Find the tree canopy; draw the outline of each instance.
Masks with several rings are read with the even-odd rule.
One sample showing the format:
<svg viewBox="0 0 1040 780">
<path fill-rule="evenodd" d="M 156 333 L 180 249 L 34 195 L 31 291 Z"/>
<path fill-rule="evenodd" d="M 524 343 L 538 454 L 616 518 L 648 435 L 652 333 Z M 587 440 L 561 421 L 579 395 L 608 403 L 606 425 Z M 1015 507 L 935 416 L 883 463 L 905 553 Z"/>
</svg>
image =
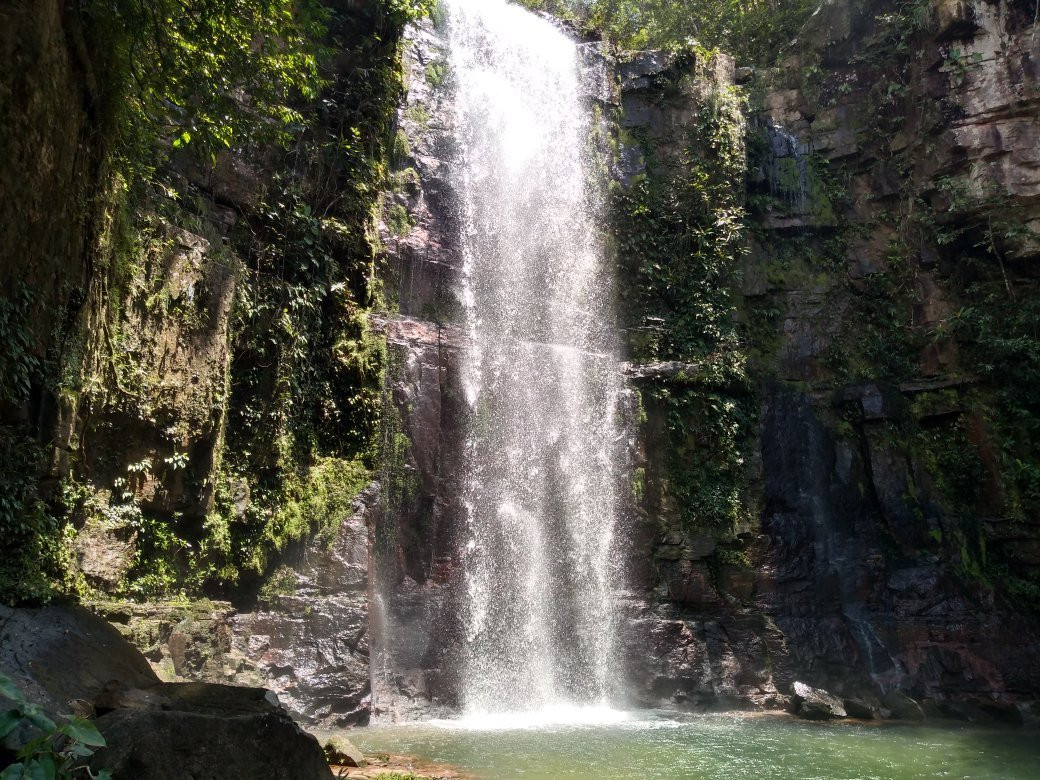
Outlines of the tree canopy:
<svg viewBox="0 0 1040 780">
<path fill-rule="evenodd" d="M 782 50 L 793 38 L 816 5 L 816 0 L 521 0 L 529 7 L 546 10 L 577 21 L 584 26 L 597 30 L 622 47 L 630 49 L 670 49 L 686 47 L 693 39 L 700 45 L 726 49 L 745 61 L 764 64 L 775 61 Z"/>
</svg>

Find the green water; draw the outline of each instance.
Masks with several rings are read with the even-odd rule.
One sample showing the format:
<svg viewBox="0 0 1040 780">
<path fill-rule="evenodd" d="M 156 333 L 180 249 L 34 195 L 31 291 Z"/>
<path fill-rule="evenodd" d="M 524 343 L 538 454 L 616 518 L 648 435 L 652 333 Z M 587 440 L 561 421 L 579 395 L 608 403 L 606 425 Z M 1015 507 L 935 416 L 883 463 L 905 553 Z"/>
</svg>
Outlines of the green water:
<svg viewBox="0 0 1040 780">
<path fill-rule="evenodd" d="M 642 712 L 637 720 L 605 726 L 568 726 L 502 729 L 459 728 L 448 723 L 377 727 L 350 733 L 350 737 L 363 751 L 407 754 L 445 764 L 487 780 L 565 778 L 607 780 L 658 778 L 787 778 L 839 780 L 926 778 L 1040 778 L 1040 733 L 1034 731 L 925 726 L 806 723 L 777 717 L 648 715 Z"/>
</svg>

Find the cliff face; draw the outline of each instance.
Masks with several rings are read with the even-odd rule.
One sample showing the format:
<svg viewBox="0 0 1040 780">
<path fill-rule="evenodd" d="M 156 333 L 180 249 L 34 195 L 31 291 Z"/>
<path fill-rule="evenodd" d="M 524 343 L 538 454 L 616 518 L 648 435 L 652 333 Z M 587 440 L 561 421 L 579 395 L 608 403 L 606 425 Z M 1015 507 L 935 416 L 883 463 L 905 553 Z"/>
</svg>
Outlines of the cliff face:
<svg viewBox="0 0 1040 780">
<path fill-rule="evenodd" d="M 608 169 L 630 385 L 633 475 L 627 510 L 626 657 L 633 701 L 644 705 L 781 707 L 796 679 L 860 701 L 865 711 L 900 708 L 902 690 L 935 714 L 1016 720 L 1035 713 L 1040 496 L 1037 230 L 1040 225 L 1039 51 L 1030 4 L 1014 0 L 901 4 L 867 0 L 824 4 L 777 71 L 754 73 L 710 52 L 610 54 L 602 43 L 582 45 Z M 367 720 L 370 664 L 378 712 L 413 716 L 457 704 L 463 408 L 453 193 L 445 171 L 454 156 L 444 43 L 431 21 L 415 29 L 405 44 L 408 95 L 398 112 L 392 150 L 384 148 L 400 64 L 379 3 L 338 3 L 328 97 L 294 152 L 257 148 L 210 163 L 176 157 L 153 189 L 117 218 L 118 188 L 105 162 L 109 115 L 100 55 L 66 3 L 0 10 L 0 138 L 6 151 L 0 177 L 0 314 L 6 375 L 0 407 L 6 528 L 5 587 L 61 577 L 134 639 L 166 678 L 262 684 L 280 691 L 299 719 L 338 726 Z M 180 593 L 228 599 L 184 605 L 136 603 Z M 377 232 L 368 225 L 377 187 L 387 180 Z"/>
<path fill-rule="evenodd" d="M 1015 3 L 841 4 L 824 5 L 778 71 L 755 74 L 705 52 L 684 56 L 644 53 L 604 61 L 589 44 L 590 71 L 604 75 L 591 96 L 617 140 L 613 220 L 622 279 L 620 308 L 632 362 L 628 373 L 642 400 L 632 493 L 626 647 L 635 701 L 684 706 L 785 706 L 795 679 L 828 688 L 874 712 L 900 710 L 901 694 L 925 701 L 929 713 L 980 720 L 1029 718 L 1039 685 L 1028 661 L 1040 638 L 1031 606 L 1038 531 L 1032 485 L 1037 453 L 1018 425 L 1033 426 L 1031 362 L 1037 208 L 1037 56 L 1030 18 Z M 461 526 L 457 350 L 461 342 L 450 292 L 460 264 L 451 242 L 450 111 L 441 82 L 443 48 L 434 29 L 423 28 L 413 42 L 409 99 L 399 117 L 409 144 L 397 167 L 409 185 L 392 194 L 392 208 L 408 218 L 384 220 L 403 316 L 386 324 L 395 358 L 388 388 L 400 414 L 392 471 L 402 488 L 375 522 L 381 610 L 376 639 L 377 706 L 398 714 L 456 702 L 457 540 Z"/>
<path fill-rule="evenodd" d="M 71 597 L 90 602 L 136 642 L 166 679 L 263 684 L 278 689 L 299 719 L 342 725 L 367 719 L 368 547 L 364 511 L 371 502 L 384 348 L 365 316 L 382 301 L 374 270 L 372 214 L 390 138 L 388 127 L 401 86 L 396 42 L 411 8 L 375 1 L 329 3 L 326 42 L 337 54 L 324 61 L 325 93 L 296 106 L 302 118 L 283 145 L 258 142 L 208 158 L 157 146 L 148 150 L 120 143 L 119 91 L 127 87 L 103 41 L 130 33 L 89 5 L 58 2 L 0 8 L 0 136 L 6 148 L 0 170 L 0 283 L 0 489 L 0 600 L 11 603 Z"/>
<path fill-rule="evenodd" d="M 100 192 L 104 151 L 104 135 L 111 121 L 80 20 L 59 0 L 29 6 L 7 3 L 1 10 L 0 54 L 6 70 L 0 86 L 0 103 L 5 118 L 0 127 L 5 159 L 0 176 L 0 238 L 4 247 L 0 278 L 5 293 L 13 293 L 20 284 L 32 288 L 36 295 L 25 315 L 31 355 L 42 358 L 83 306 L 91 271 L 90 258 L 91 242 L 97 239 L 99 212 L 93 204 Z"/>
<path fill-rule="evenodd" d="M 757 421 L 743 447 L 748 466 L 741 490 L 747 513 L 731 524 L 677 517 L 673 452 L 647 439 L 648 521 L 662 533 L 648 549 L 655 559 L 645 581 L 656 588 L 643 618 L 651 653 L 641 664 L 645 694 L 706 704 L 738 700 L 769 704 L 797 678 L 869 700 L 898 689 L 924 701 L 932 713 L 979 720 L 1029 717 L 1038 685 L 1028 660 L 1040 639 L 1033 603 L 1038 527 L 1032 482 L 1037 460 L 1026 431 L 1035 427 L 1033 325 L 1038 198 L 1036 45 L 1031 17 L 1019 3 L 832 3 L 820 9 L 777 74 L 740 74 L 751 96 L 748 140 L 748 245 L 731 310 L 746 349 Z M 698 442 L 678 437 L 686 459 L 695 464 Z M 670 116 L 684 117 L 690 106 L 671 102 Z M 739 405 L 746 395 L 722 391 L 722 396 Z"/>
</svg>

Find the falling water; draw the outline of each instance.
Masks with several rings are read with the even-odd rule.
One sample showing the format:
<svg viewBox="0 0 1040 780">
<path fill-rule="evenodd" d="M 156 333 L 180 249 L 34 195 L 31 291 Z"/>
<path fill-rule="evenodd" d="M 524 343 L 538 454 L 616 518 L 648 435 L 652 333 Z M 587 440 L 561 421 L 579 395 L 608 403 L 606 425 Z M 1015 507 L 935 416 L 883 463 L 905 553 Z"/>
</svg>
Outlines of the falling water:
<svg viewBox="0 0 1040 780">
<path fill-rule="evenodd" d="M 590 138 L 591 113 L 583 97 L 577 45 L 551 23 L 503 0 L 447 0 L 452 76 L 456 91 L 458 160 L 451 174 L 459 196 L 464 267 L 460 291 L 469 341 L 463 364 L 463 387 L 472 416 L 467 438 L 465 573 L 465 651 L 462 692 L 466 714 L 575 710 L 608 706 L 617 685 L 613 588 L 618 581 L 614 553 L 619 473 L 617 404 L 622 389 L 612 308 L 612 282 L 596 228 L 602 199 L 589 174 L 595 153 Z"/>
</svg>

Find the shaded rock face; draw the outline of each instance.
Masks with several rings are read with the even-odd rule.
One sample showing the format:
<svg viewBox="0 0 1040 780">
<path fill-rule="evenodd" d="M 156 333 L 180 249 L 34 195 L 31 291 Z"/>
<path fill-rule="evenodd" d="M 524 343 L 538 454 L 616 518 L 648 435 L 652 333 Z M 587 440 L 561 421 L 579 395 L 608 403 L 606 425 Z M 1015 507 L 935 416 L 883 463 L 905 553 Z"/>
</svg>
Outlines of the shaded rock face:
<svg viewBox="0 0 1040 780">
<path fill-rule="evenodd" d="M 314 540 L 286 559 L 284 572 L 288 586 L 261 610 L 233 615 L 230 621 L 232 655 L 250 660 L 236 676 L 236 680 L 249 678 L 275 691 L 288 710 L 303 723 L 334 727 L 368 724 L 370 710 L 369 566 L 367 513 L 378 498 L 379 485 L 373 485 L 356 501 L 356 514 L 342 521 L 335 541 Z"/>
<path fill-rule="evenodd" d="M 465 334 L 460 325 L 461 310 L 456 294 L 462 260 L 457 242 L 456 196 L 446 172 L 457 153 L 452 140 L 454 107 L 438 73 L 450 73 L 444 32 L 426 21 L 407 31 L 404 52 L 407 95 L 397 116 L 405 153 L 396 158 L 394 180 L 411 182 L 385 196 L 384 215 L 399 206 L 409 214 L 403 230 L 385 217 L 379 228 L 391 274 L 387 285 L 396 292 L 400 316 L 374 323 L 387 337 L 390 354 L 384 401 L 393 411 L 384 418 L 385 459 L 381 500 L 371 516 L 373 577 L 372 628 L 373 709 L 377 718 L 410 719 L 448 711 L 458 703 L 459 685 L 451 652 L 460 631 L 458 538 L 466 519 L 463 505 L 464 397 L 459 381 L 459 349 Z"/>
<path fill-rule="evenodd" d="M 336 536 L 331 542 L 317 538 L 288 552 L 261 596 L 261 603 L 252 611 L 236 610 L 227 602 L 200 602 L 188 605 L 98 603 L 93 607 L 141 650 L 159 677 L 168 682 L 199 681 L 263 687 L 275 692 L 286 710 L 299 722 L 325 728 L 340 728 L 367 724 L 370 714 L 369 629 L 369 531 L 366 517 L 378 500 L 379 484 L 373 484 L 355 501 L 355 513 L 341 522 Z"/>
<path fill-rule="evenodd" d="M 0 81 L 0 142 L 5 150 L 3 171 L 0 175 L 0 289 L 5 297 L 15 292 L 17 284 L 23 283 L 35 293 L 26 329 L 34 353 L 42 359 L 61 337 L 86 302 L 89 276 L 89 247 L 100 215 L 90 207 L 103 185 L 102 165 L 103 151 L 94 140 L 96 132 L 104 135 L 111 118 L 100 98 L 104 85 L 97 82 L 90 58 L 91 53 L 76 12 L 72 12 L 59 0 L 30 4 L 6 3 L 0 10 L 0 61 L 6 63 Z"/>
<path fill-rule="evenodd" d="M 6 3 L 0 11 L 0 58 L 5 64 L 0 81 L 0 141 L 6 151 L 0 183 L 0 295 L 9 301 L 26 300 L 13 327 L 26 336 L 24 360 L 36 360 L 26 398 L 15 408 L 0 403 L 0 425 L 11 426 L 10 434 L 37 440 L 51 449 L 44 484 L 78 470 L 109 490 L 114 479 L 127 479 L 126 490 L 148 511 L 167 518 L 181 513 L 200 521 L 211 508 L 213 475 L 222 433 L 229 318 L 236 278 L 234 258 L 216 258 L 214 243 L 236 218 L 232 211 L 215 207 L 194 234 L 156 219 L 139 267 L 107 259 L 106 248 L 121 228 L 111 214 L 121 197 L 107 159 L 119 112 L 109 75 L 109 52 L 99 50 L 90 19 L 81 8 L 55 1 L 32 5 Z M 135 555 L 136 541 L 132 525 L 117 518 L 76 517 L 77 527 L 88 526 L 75 555 L 89 585 L 113 591 Z M 128 478 L 127 465 L 138 466 Z"/>
<path fill-rule="evenodd" d="M 999 207 L 1028 226 L 1040 215 L 1034 154 L 1040 118 L 1035 49 L 1030 22 L 1013 3 L 942 4 L 911 44 L 921 50 L 923 63 L 903 76 L 911 101 L 937 106 L 935 112 L 907 110 L 901 128 L 884 140 L 892 150 L 879 152 L 872 128 L 870 53 L 886 3 L 825 3 L 804 31 L 802 51 L 784 64 L 788 77 L 771 83 L 757 127 L 763 152 L 751 172 L 752 208 L 763 229 L 748 258 L 740 306 L 745 317 L 759 306 L 776 307 L 768 321 L 777 343 L 758 386 L 759 426 L 748 477 L 749 502 L 758 508 L 752 525 L 713 533 L 721 546 L 738 545 L 750 566 L 724 566 L 695 531 L 648 534 L 643 556 L 650 593 L 638 612 L 639 640 L 631 643 L 641 702 L 703 706 L 774 706 L 802 680 L 856 703 L 846 710 L 906 719 L 934 716 L 1019 722 L 1040 694 L 1040 679 L 1028 658 L 1040 649 L 1038 620 L 966 568 L 988 550 L 1021 571 L 1028 567 L 1036 531 L 1032 521 L 988 520 L 1004 511 L 991 434 L 965 399 L 979 380 L 965 372 L 956 344 L 939 336 L 919 351 L 902 380 L 843 383 L 833 370 L 873 282 L 909 253 L 914 273 L 911 323 L 902 338 L 937 327 L 968 301 L 958 299 L 947 278 L 958 258 L 926 241 L 892 254 L 907 192 L 924 193 L 947 230 L 978 224 L 978 211 Z M 968 515 L 943 493 L 926 455 L 898 433 L 913 424 L 942 441 L 964 430 L 982 485 Z M 839 230 L 849 230 L 838 273 L 791 271 L 783 247 L 811 257 Z M 993 250 L 1005 258 L 1011 282 L 1028 291 L 1035 273 L 1013 259 L 1037 256 L 1032 237 L 1007 230 Z M 659 100 L 653 115 L 636 103 L 637 127 L 674 127 L 691 109 Z M 664 457 L 652 412 L 644 433 L 648 475 Z M 798 73 L 821 62 L 825 76 L 815 93 L 800 86 Z M 840 193 L 818 171 L 820 157 L 848 176 Z M 901 169 L 885 158 L 910 149 Z"/>
<path fill-rule="evenodd" d="M 460 681 L 453 675 L 456 665 L 450 653 L 461 630 L 459 540 L 466 518 L 462 503 L 464 394 L 459 384 L 457 357 L 462 332 L 458 327 L 401 318 L 385 325 L 395 373 L 388 375 L 388 398 L 400 412 L 400 419 L 388 418 L 388 438 L 397 437 L 400 446 L 382 478 L 383 500 L 373 515 L 373 584 L 372 624 L 374 651 L 372 659 L 374 714 L 394 718 L 419 717 L 457 705 Z"/>
<path fill-rule="evenodd" d="M 15 681 L 28 698 L 56 718 L 74 714 L 91 716 L 108 744 L 91 758 L 93 770 L 108 769 L 117 777 L 159 778 L 220 778 L 235 777 L 332 778 L 317 739 L 302 732 L 272 692 L 261 689 L 199 683 L 161 684 L 146 660 L 114 627 L 81 607 L 50 607 L 41 609 L 0 609 L 0 668 Z"/>
<path fill-rule="evenodd" d="M 238 272 L 208 239 L 169 224 L 160 224 L 131 292 L 131 301 L 119 325 L 118 348 L 126 353 L 132 371 L 118 381 L 133 388 L 137 407 L 132 414 L 114 404 L 99 404 L 89 397 L 61 427 L 70 449 L 84 443 L 88 470 L 99 484 L 110 484 L 127 474 L 127 464 L 148 464 L 130 473 L 128 486 L 142 510 L 167 518 L 177 512 L 200 518 L 212 509 L 212 476 L 216 469 L 224 416 L 231 312 Z M 93 442 L 120 441 L 119 458 Z M 105 375 L 103 365 L 87 366 L 86 375 Z M 92 557 L 81 553 L 82 566 L 89 577 Z M 110 358 L 105 354 L 94 357 L 100 362 Z"/>
<path fill-rule="evenodd" d="M 79 607 L 51 607 L 39 609 L 11 609 L 0 606 L 0 669 L 19 684 L 28 699 L 49 711 L 66 714 L 75 711 L 73 701 L 94 702 L 110 681 L 115 680 L 132 687 L 147 687 L 160 682 L 145 658 L 122 638 L 118 630 Z"/>
<path fill-rule="evenodd" d="M 965 372 L 955 342 L 939 337 L 923 348 L 898 386 L 882 382 L 839 386 L 830 369 L 863 294 L 899 259 L 896 231 L 908 193 L 920 193 L 946 230 L 967 230 L 984 210 L 996 208 L 1029 225 L 1040 213 L 1035 155 L 1040 124 L 1038 73 L 1030 64 L 1038 54 L 1030 23 L 1012 3 L 962 3 L 938 1 L 911 44 L 920 63 L 902 72 L 910 102 L 927 103 L 926 110 L 892 109 L 900 124 L 877 149 L 873 92 L 878 75 L 854 59 L 869 62 L 887 4 L 875 2 L 826 4 L 804 30 L 802 50 L 784 63 L 792 75 L 817 56 L 826 74 L 814 92 L 798 87 L 793 76 L 766 97 L 763 124 L 792 143 L 772 156 L 824 158 L 848 175 L 846 220 L 853 226 L 844 256 L 848 276 L 823 277 L 799 289 L 790 278 L 755 290 L 779 306 L 782 339 L 774 384 L 766 386 L 762 399 L 761 455 L 762 505 L 760 548 L 763 565 L 755 587 L 755 603 L 773 617 L 786 638 L 787 653 L 775 662 L 775 678 L 782 688 L 798 670 L 812 670 L 814 683 L 845 694 L 887 694 L 892 701 L 932 700 L 932 712 L 971 719 L 1018 718 L 1014 710 L 1038 696 L 1040 681 L 1021 667 L 1040 644 L 1037 620 L 963 570 L 971 552 L 942 540 L 983 535 L 982 544 L 1013 561 L 1021 556 L 982 519 L 1004 511 L 990 442 L 964 398 L 977 380 Z M 944 437 L 966 429 L 984 484 L 969 521 L 944 496 L 923 454 L 892 433 L 909 422 Z M 914 274 L 912 332 L 933 330 L 963 304 L 948 281 L 958 260 L 924 238 L 908 249 Z M 800 200 L 761 217 L 777 243 L 794 226 L 807 246 L 835 225 L 824 209 L 805 205 L 815 197 L 835 204 L 833 188 L 812 181 L 812 170 Z M 1036 255 L 1033 239 L 1023 232 L 1008 232 L 995 252 L 1011 260 Z M 882 705 L 881 710 L 903 719 L 921 715 L 915 701 L 910 707 Z M 755 260 L 764 270 L 770 265 L 768 249 Z"/>
<path fill-rule="evenodd" d="M 454 122 L 454 108 L 441 82 L 449 68 L 446 44 L 442 32 L 425 22 L 406 31 L 404 55 L 407 93 L 397 114 L 398 132 L 393 190 L 385 195 L 384 212 L 405 210 L 408 216 L 404 224 L 384 219 L 380 226 L 380 237 L 385 247 L 400 314 L 426 321 L 445 322 L 457 319 L 460 310 L 453 289 L 463 261 L 457 243 L 456 197 L 446 173 L 452 157 L 456 152 L 451 141 Z"/>
</svg>

